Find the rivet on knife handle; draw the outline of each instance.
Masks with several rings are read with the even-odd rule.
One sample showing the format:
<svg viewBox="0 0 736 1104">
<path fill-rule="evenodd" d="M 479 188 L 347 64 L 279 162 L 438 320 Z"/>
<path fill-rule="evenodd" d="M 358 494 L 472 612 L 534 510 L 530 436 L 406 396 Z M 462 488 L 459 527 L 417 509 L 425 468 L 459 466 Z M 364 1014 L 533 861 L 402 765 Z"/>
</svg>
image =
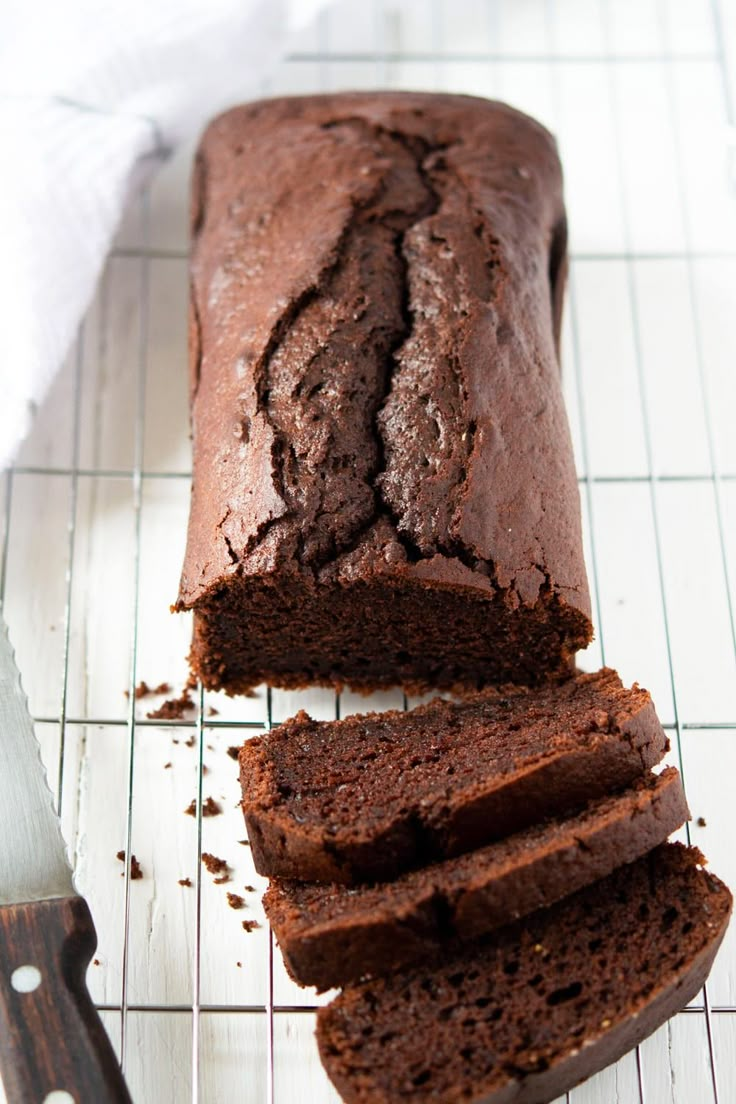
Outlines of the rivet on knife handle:
<svg viewBox="0 0 736 1104">
<path fill-rule="evenodd" d="M 77 896 L 0 907 L 0 1064 L 8 1104 L 132 1104 L 112 1046 L 86 989 L 85 971 L 97 943 L 94 928 L 86 902 Z"/>
</svg>

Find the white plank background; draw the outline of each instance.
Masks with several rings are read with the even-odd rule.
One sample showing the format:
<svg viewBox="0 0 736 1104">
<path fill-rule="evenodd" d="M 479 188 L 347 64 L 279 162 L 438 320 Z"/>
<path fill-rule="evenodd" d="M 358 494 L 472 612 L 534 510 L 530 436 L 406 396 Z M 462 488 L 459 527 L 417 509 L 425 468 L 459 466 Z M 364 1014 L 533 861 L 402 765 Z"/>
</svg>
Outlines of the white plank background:
<svg viewBox="0 0 736 1104">
<path fill-rule="evenodd" d="M 100 942 L 88 983 L 124 1065 L 137 1104 L 222 1101 L 326 1104 L 336 1098 L 319 1065 L 313 1038 L 315 996 L 289 983 L 265 924 L 239 811 L 236 770 L 226 748 L 303 707 L 319 718 L 335 716 L 336 699 L 323 691 L 259 693 L 238 701 L 207 693 L 193 719 L 170 725 L 145 721 L 150 702 L 130 703 L 123 692 L 138 681 L 183 683 L 190 625 L 167 610 L 176 593 L 188 508 L 190 462 L 186 401 L 186 208 L 190 145 L 162 169 L 147 194 L 131 204 L 88 317 L 14 467 L 0 483 L 0 588 L 81 889 L 92 905 Z M 584 665 L 608 662 L 652 690 L 684 775 L 694 820 L 688 834 L 736 887 L 733 808 L 736 797 L 736 371 L 736 190 L 732 65 L 736 58 L 736 5 L 724 0 L 388 0 L 339 6 L 305 35 L 263 94 L 355 87 L 442 89 L 502 97 L 542 118 L 559 136 L 566 174 L 573 261 L 564 337 L 565 383 L 576 451 L 597 631 Z M 632 1054 L 569 1094 L 569 1104 L 734 1104 L 736 1100 L 736 929 L 729 935 L 704 994 Z M 232 882 L 218 887 L 197 862 L 202 849 L 228 860 Z M 340 713 L 401 705 L 400 693 L 365 699 L 342 695 Z M 182 812 L 197 795 L 217 799 L 224 815 L 200 820 Z M 130 883 L 114 854 L 132 848 L 145 876 Z M 246 910 L 228 909 L 226 889 L 244 894 Z M 246 935 L 243 917 L 263 925 Z"/>
</svg>

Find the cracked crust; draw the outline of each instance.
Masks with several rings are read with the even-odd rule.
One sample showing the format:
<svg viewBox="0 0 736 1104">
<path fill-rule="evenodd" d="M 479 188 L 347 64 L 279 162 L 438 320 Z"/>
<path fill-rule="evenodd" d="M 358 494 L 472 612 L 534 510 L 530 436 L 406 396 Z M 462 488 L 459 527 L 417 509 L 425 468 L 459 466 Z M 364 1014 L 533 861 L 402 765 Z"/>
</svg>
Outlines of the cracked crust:
<svg viewBox="0 0 736 1104">
<path fill-rule="evenodd" d="M 188 543 L 177 609 L 196 609 L 192 663 L 206 685 L 243 691 L 264 677 L 279 685 L 346 682 L 362 689 L 394 683 L 446 686 L 512 680 L 528 683 L 566 670 L 572 654 L 591 639 L 589 599 L 582 556 L 578 494 L 556 356 L 566 261 L 561 179 L 554 141 L 539 124 L 503 105 L 466 97 L 401 93 L 339 95 L 266 101 L 233 109 L 210 124 L 196 158 L 192 201 L 192 408 L 194 479 Z M 362 669 L 315 624 L 358 582 L 350 611 L 355 628 L 381 642 L 385 655 L 367 654 Z M 378 591 L 396 604 L 400 621 L 359 619 Z M 424 590 L 436 595 L 443 628 L 433 635 L 419 608 Z M 267 615 L 289 658 L 272 654 L 257 625 Z M 309 610 L 301 648 L 287 627 L 296 607 Z M 448 627 L 456 656 L 441 656 Z M 424 638 L 431 652 L 424 664 L 415 653 Z M 349 651 L 367 648 L 353 637 Z"/>
</svg>

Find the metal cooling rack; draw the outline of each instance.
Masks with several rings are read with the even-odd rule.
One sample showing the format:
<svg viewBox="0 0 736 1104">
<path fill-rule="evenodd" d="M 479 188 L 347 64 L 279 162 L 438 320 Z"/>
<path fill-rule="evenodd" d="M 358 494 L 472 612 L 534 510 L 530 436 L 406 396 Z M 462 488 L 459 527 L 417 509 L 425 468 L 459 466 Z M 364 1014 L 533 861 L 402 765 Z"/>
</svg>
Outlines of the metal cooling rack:
<svg viewBox="0 0 736 1104">
<path fill-rule="evenodd" d="M 262 885 L 243 845 L 234 766 L 226 748 L 306 707 L 317 718 L 406 704 L 400 693 L 372 697 L 269 691 L 235 701 L 198 691 L 193 719 L 167 723 L 148 719 L 133 693 L 138 681 L 184 683 L 189 623 L 169 615 L 183 550 L 189 490 L 185 365 L 187 148 L 168 164 L 128 214 L 72 353 L 0 493 L 3 533 L 0 590 L 82 889 L 95 915 L 101 947 L 88 979 L 138 1102 L 335 1101 L 312 1042 L 315 1000 L 288 982 L 257 902 Z M 350 87 L 400 87 L 466 91 L 505 99 L 545 120 L 560 137 L 573 232 L 571 276 L 563 346 L 568 404 L 575 445 L 598 635 L 584 665 L 610 663 L 652 690 L 685 780 L 694 820 L 685 834 L 706 851 L 716 871 L 736 886 L 736 862 L 730 845 L 736 768 L 736 647 L 733 562 L 736 551 L 736 310 L 736 203 L 728 143 L 734 124 L 728 44 L 736 23 L 731 5 L 681 0 L 413 1 L 338 6 L 304 37 L 262 94 Z M 632 1054 L 566 1096 L 567 1104 L 732 1104 L 736 1099 L 736 936 L 730 934 L 701 997 Z M 199 860 L 207 849 L 229 860 L 232 883 L 216 887 Z M 133 883 L 114 857 L 120 847 L 140 858 L 145 877 Z M 222 816 L 201 818 L 207 795 L 221 802 Z M 246 911 L 227 909 L 226 890 L 244 895 Z M 259 930 L 243 933 L 242 917 L 261 921 Z M 193 797 L 197 816 L 182 814 Z"/>
</svg>

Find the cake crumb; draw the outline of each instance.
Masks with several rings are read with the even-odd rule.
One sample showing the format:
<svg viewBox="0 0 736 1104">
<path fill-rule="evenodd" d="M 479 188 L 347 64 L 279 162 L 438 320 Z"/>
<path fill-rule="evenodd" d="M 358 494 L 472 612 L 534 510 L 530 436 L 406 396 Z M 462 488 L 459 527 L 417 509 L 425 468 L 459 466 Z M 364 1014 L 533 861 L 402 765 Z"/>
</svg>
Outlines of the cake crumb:
<svg viewBox="0 0 736 1104">
<path fill-rule="evenodd" d="M 238 841 L 239 844 L 244 846 L 249 847 L 249 842 L 247 839 L 243 839 Z"/>
<path fill-rule="evenodd" d="M 244 890 L 247 892 L 256 892 L 256 888 L 253 886 L 248 884 L 244 886 Z"/>
<path fill-rule="evenodd" d="M 196 814 L 196 799 L 192 799 L 189 806 L 184 810 L 185 815 L 189 815 L 195 818 Z"/>
<path fill-rule="evenodd" d="M 195 744 L 195 738 L 192 734 L 185 742 L 184 740 L 185 746 L 190 748 L 194 746 Z"/>
<path fill-rule="evenodd" d="M 238 968 L 242 968 L 242 962 L 238 961 L 236 963 L 236 967 Z"/>
<path fill-rule="evenodd" d="M 229 746 L 227 749 L 227 755 L 234 760 L 238 760 L 239 756 L 240 749 L 235 746 Z"/>
<path fill-rule="evenodd" d="M 146 713 L 146 718 L 156 720 L 178 720 L 183 718 L 186 712 L 195 708 L 195 703 L 186 689 L 179 697 L 166 699 L 161 706 Z"/>
<path fill-rule="evenodd" d="M 214 884 L 224 884 L 230 881 L 230 875 L 227 873 L 225 873 L 219 877 L 214 878 Z"/>
<path fill-rule="evenodd" d="M 208 711 L 208 717 L 219 716 L 219 710 L 213 706 L 209 706 Z"/>
<path fill-rule="evenodd" d="M 170 693 L 172 688 L 169 682 L 164 681 L 154 687 L 149 686 L 145 680 L 141 680 L 134 690 L 134 699 L 139 700 L 148 697 Z M 124 691 L 126 698 L 130 698 L 130 690 Z"/>
<path fill-rule="evenodd" d="M 245 908 L 245 901 L 243 897 L 237 894 L 231 892 L 227 892 L 228 906 L 235 910 L 239 910 Z"/>
<path fill-rule="evenodd" d="M 163 769 L 170 769 L 172 766 L 172 764 L 170 760 L 169 762 L 165 763 Z"/>
<path fill-rule="evenodd" d="M 131 880 L 137 880 L 143 878 L 143 874 L 141 866 L 135 855 L 131 853 L 130 862 L 130 876 Z M 116 854 L 116 858 L 124 864 L 126 860 L 125 851 L 121 849 Z M 120 874 L 124 877 L 124 872 Z"/>
<path fill-rule="evenodd" d="M 707 825 L 706 819 L 702 816 L 698 816 L 696 824 L 700 827 L 706 827 Z"/>
<path fill-rule="evenodd" d="M 228 866 L 227 861 L 207 852 L 202 852 L 201 861 L 209 873 L 219 875 L 228 870 Z"/>
<path fill-rule="evenodd" d="M 209 817 L 221 815 L 222 809 L 211 796 L 206 798 L 202 806 L 202 816 Z"/>
<path fill-rule="evenodd" d="M 248 933 L 250 933 L 261 926 L 258 921 L 252 919 L 242 920 L 242 926 L 244 930 Z"/>
<path fill-rule="evenodd" d="M 96 966 L 100 966 L 100 961 L 98 958 L 94 958 L 93 961 L 93 965 Z"/>
<path fill-rule="evenodd" d="M 189 877 L 185 877 L 178 880 L 178 885 L 185 887 L 191 887 L 192 885 L 191 879 Z"/>
</svg>

